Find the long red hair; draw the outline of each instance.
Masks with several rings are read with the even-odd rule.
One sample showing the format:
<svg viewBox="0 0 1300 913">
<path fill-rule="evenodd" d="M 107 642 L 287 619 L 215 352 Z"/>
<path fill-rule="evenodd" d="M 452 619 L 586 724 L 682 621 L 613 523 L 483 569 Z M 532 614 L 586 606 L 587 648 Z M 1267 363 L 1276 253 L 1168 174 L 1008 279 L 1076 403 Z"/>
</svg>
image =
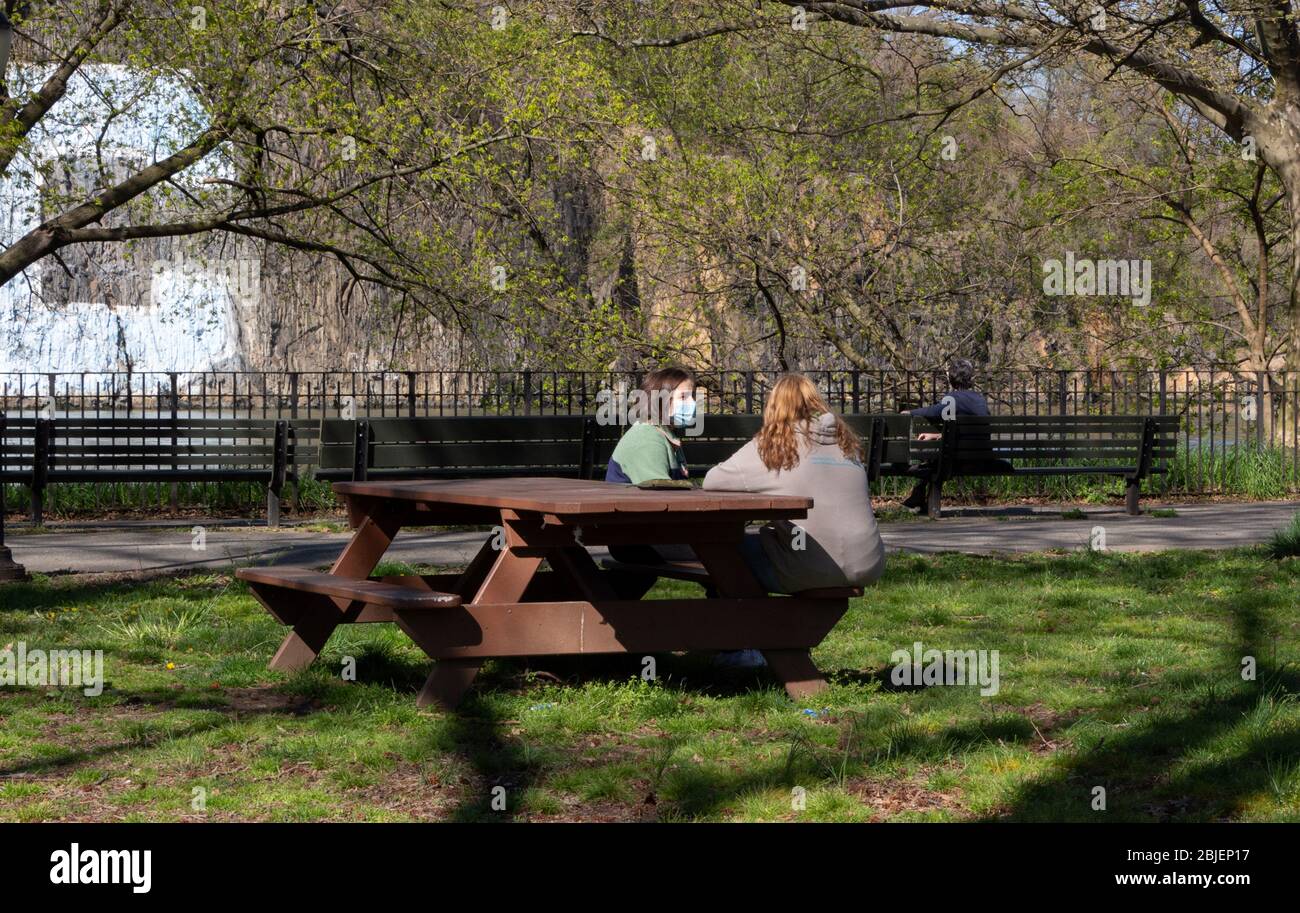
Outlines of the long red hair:
<svg viewBox="0 0 1300 913">
<path fill-rule="evenodd" d="M 811 446 L 806 433 L 822 414 L 833 414 L 811 380 L 802 374 L 790 373 L 781 376 L 775 384 L 764 407 L 763 424 L 755 438 L 759 457 L 769 470 L 777 471 L 794 469 L 799 463 L 801 446 L 800 437 L 803 432 L 804 440 L 803 447 Z M 862 446 L 857 436 L 840 417 L 835 415 L 835 441 L 847 459 L 861 460 Z"/>
</svg>

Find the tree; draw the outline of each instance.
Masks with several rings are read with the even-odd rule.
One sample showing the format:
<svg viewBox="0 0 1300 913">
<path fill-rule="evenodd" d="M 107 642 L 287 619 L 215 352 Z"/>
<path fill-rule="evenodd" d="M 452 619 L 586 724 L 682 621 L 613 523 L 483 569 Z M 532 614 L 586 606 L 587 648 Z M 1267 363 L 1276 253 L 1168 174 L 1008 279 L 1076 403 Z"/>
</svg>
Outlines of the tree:
<svg viewBox="0 0 1300 913">
<path fill-rule="evenodd" d="M 581 79 L 567 96 L 559 86 L 565 50 L 528 20 L 497 23 L 483 10 L 396 0 L 384 3 L 227 0 L 220 4 L 175 4 L 151 0 L 4 1 L 17 36 L 13 54 L 0 78 L 0 178 L 22 191 L 22 205 L 0 237 L 0 285 L 25 282 L 35 294 L 40 282 L 26 271 L 35 264 L 58 263 L 70 278 L 95 265 L 93 254 L 69 266 L 73 253 L 177 239 L 235 238 L 309 258 L 305 269 L 279 261 L 284 276 L 329 288 L 326 306 L 346 308 L 356 292 L 372 296 L 366 310 L 385 313 L 395 345 L 423 314 L 475 341 L 480 321 L 504 321 L 511 302 L 563 298 L 555 258 L 528 243 L 532 153 L 558 137 L 582 138 L 568 114 L 586 101 Z M 507 295 L 491 284 L 498 266 L 510 276 Z M 384 356 L 367 351 L 367 365 Z"/>
<path fill-rule="evenodd" d="M 1137 2 L 1023 2 L 1019 0 L 843 0 L 839 2 L 780 1 L 776 4 L 705 3 L 675 5 L 668 17 L 681 25 L 677 31 L 658 36 L 633 35 L 617 40 L 629 47 L 674 47 L 720 33 L 751 33 L 826 20 L 883 33 L 927 36 L 942 41 L 956 58 L 984 57 L 986 64 L 985 92 L 1011 72 L 1049 65 L 1086 54 L 1105 64 L 1107 79 L 1121 74 L 1164 88 L 1237 143 L 1254 150 L 1278 178 L 1290 206 L 1292 255 L 1284 326 L 1292 364 L 1300 351 L 1300 124 L 1300 30 L 1289 0 L 1250 0 L 1220 5 L 1188 0 L 1141 0 Z M 589 14 L 581 33 L 606 36 L 598 14 Z M 773 5 L 787 8 L 774 14 Z"/>
</svg>

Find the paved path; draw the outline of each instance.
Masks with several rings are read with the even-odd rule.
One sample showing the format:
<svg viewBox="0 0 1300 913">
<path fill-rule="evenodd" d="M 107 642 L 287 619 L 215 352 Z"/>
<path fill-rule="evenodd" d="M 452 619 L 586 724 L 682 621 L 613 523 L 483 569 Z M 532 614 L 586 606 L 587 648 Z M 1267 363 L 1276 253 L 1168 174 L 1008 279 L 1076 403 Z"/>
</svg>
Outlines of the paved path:
<svg viewBox="0 0 1300 913">
<path fill-rule="evenodd" d="M 1196 549 L 1223 548 L 1262 542 L 1300 511 L 1300 502 L 1177 505 L 1177 517 L 1129 517 L 1115 508 L 1087 508 L 1084 519 L 1064 519 L 1057 509 L 954 510 L 938 521 L 915 519 L 880 524 L 888 550 L 928 553 L 955 551 L 979 554 L 1086 549 L 1096 526 L 1104 530 L 1106 548 L 1117 551 L 1151 551 L 1173 548 Z M 332 562 L 350 535 L 345 532 L 311 532 L 289 526 L 276 531 L 253 525 L 208 527 L 200 550 L 189 522 L 164 526 L 135 524 L 49 525 L 44 532 L 11 527 L 8 542 L 17 560 L 33 572 L 166 572 L 257 563 L 278 563 L 321 566 Z M 466 563 L 483 539 L 482 532 L 404 530 L 387 554 L 392 561 L 455 566 Z"/>
</svg>

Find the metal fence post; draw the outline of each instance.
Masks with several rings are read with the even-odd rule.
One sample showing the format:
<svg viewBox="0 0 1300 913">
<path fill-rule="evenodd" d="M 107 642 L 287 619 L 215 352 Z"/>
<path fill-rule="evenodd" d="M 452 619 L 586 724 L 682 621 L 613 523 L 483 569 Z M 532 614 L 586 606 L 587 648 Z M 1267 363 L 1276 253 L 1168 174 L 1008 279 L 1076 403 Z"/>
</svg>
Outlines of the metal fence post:
<svg viewBox="0 0 1300 913">
<path fill-rule="evenodd" d="M 169 402 L 170 410 L 170 418 L 172 423 L 171 448 L 173 457 L 177 455 L 178 441 L 176 424 L 178 417 L 178 376 L 176 372 L 168 372 L 170 388 Z M 176 481 L 169 484 L 169 501 L 171 509 L 175 514 L 179 508 L 179 486 Z M 173 464 L 173 468 L 178 468 L 178 464 Z"/>
<path fill-rule="evenodd" d="M 7 465 L 7 452 L 6 443 L 7 423 L 5 413 L 0 413 L 0 581 L 20 581 L 28 579 L 28 574 L 23 566 L 13 561 L 11 551 L 5 543 L 5 528 L 6 498 L 4 473 Z"/>
<path fill-rule="evenodd" d="M 43 524 L 43 494 L 46 482 L 49 461 L 50 431 L 51 419 L 37 419 L 35 425 L 35 435 L 31 490 L 31 518 L 34 525 L 39 526 Z"/>
<path fill-rule="evenodd" d="M 1256 416 L 1256 434 L 1257 444 L 1261 449 L 1264 445 L 1264 435 L 1265 417 L 1262 412 L 1266 408 L 1271 408 L 1271 398 L 1267 403 L 1264 396 L 1265 372 L 1256 372 L 1256 401 L 1257 405 Z M 1271 415 L 1267 417 L 1271 420 Z"/>
</svg>

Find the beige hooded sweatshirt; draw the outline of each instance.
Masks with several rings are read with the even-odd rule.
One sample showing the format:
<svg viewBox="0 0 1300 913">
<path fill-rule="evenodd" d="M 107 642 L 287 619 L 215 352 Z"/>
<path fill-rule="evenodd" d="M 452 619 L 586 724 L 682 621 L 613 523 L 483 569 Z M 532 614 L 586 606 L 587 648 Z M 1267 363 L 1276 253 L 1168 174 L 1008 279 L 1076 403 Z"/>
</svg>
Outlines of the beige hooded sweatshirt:
<svg viewBox="0 0 1300 913">
<path fill-rule="evenodd" d="M 866 470 L 860 462 L 846 458 L 835 441 L 835 416 L 824 413 L 798 433 L 801 445 L 799 462 L 792 470 L 770 471 L 759 458 L 756 442 L 751 440 L 732 456 L 709 471 L 702 482 L 705 489 L 813 497 L 814 503 L 805 520 L 781 521 L 763 527 L 760 533 L 765 550 L 785 593 L 814 588 L 869 584 L 879 578 L 884 568 L 884 549 L 872 510 Z"/>
</svg>

